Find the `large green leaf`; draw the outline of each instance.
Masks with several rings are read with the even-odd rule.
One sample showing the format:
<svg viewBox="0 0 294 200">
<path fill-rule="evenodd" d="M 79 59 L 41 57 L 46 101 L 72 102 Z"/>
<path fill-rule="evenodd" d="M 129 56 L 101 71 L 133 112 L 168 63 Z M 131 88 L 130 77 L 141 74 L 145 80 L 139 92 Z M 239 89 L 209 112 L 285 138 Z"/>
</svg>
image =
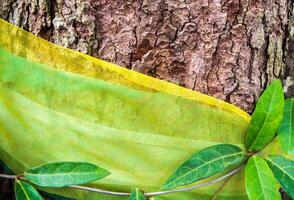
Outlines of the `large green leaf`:
<svg viewBox="0 0 294 200">
<path fill-rule="evenodd" d="M 283 119 L 281 124 L 278 130 L 278 135 L 279 141 L 283 150 L 287 153 L 290 154 L 294 154 L 294 99 L 292 98 L 285 100 L 284 112 Z"/>
<path fill-rule="evenodd" d="M 129 200 L 146 200 L 146 199 L 143 192 L 139 189 L 137 188 L 135 188 L 131 193 Z"/>
<path fill-rule="evenodd" d="M 43 200 L 43 199 L 36 189 L 34 187 L 27 183 L 19 180 L 16 180 L 14 184 L 14 185 L 16 200 Z"/>
<path fill-rule="evenodd" d="M 281 199 L 278 189 L 278 185 L 272 172 L 265 160 L 257 156 L 254 156 L 249 159 L 245 171 L 245 181 L 246 189 L 248 196 L 250 200 L 274 200 Z"/>
<path fill-rule="evenodd" d="M 24 173 L 24 177 L 31 182 L 37 185 L 45 187 L 62 187 L 72 185 L 84 184 L 90 182 L 100 179 L 104 178 L 110 174 L 110 172 L 95 165 L 89 163 L 77 162 L 57 162 L 55 163 L 51 163 L 30 169 Z"/>
<path fill-rule="evenodd" d="M 252 118 L 247 133 L 245 144 L 247 149 L 254 152 L 259 150 L 263 148 L 268 142 L 272 140 L 277 130 L 282 119 L 284 102 L 283 89 L 280 80 L 274 80 L 263 93 L 259 99 L 255 109 L 253 113 Z"/>
<path fill-rule="evenodd" d="M 283 188 L 292 199 L 294 199 L 294 161 L 290 160 L 278 155 L 270 155 L 267 159 L 267 161 L 273 172 L 276 178 L 282 186 Z"/>
<path fill-rule="evenodd" d="M 175 172 L 167 181 L 164 185 L 162 189 L 167 189 L 179 186 L 186 185 L 211 176 L 228 168 L 236 166 L 242 163 L 246 159 L 246 155 L 244 153 L 239 147 L 229 144 L 220 144 L 218 145 L 212 146 L 204 149 L 194 154 L 178 168 Z"/>
</svg>

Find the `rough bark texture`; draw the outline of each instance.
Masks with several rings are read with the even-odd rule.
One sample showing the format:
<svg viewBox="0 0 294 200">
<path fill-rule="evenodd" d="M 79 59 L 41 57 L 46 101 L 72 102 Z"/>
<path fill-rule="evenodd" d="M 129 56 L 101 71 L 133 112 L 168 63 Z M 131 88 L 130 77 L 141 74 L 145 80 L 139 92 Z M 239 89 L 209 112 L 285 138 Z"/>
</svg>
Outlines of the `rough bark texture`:
<svg viewBox="0 0 294 200">
<path fill-rule="evenodd" d="M 294 7 L 290 0 L 269 0 L 265 1 L 235 0 L 199 0 L 195 1 L 187 0 L 136 0 L 132 1 L 118 0 L 113 1 L 101 0 L 56 0 L 52 1 L 40 0 L 0 0 L 2 7 L 0 11 L 0 17 L 7 20 L 55 43 L 99 57 L 137 71 L 187 87 L 223 99 L 251 112 L 258 96 L 269 82 L 275 78 L 283 79 L 288 93 L 293 95 L 293 71 L 293 29 L 291 32 L 291 13 Z M 288 45 L 292 53 L 286 51 Z"/>
<path fill-rule="evenodd" d="M 248 112 L 252 111 L 259 95 L 271 80 L 277 78 L 283 80 L 286 95 L 294 97 L 294 9 L 292 0 L 266 0 L 262 1 L 252 0 L 145 0 L 51 0 L 0 0 L 0 17 L 31 32 L 55 43 L 113 62 L 131 69 L 205 93 L 235 104 Z"/>
</svg>

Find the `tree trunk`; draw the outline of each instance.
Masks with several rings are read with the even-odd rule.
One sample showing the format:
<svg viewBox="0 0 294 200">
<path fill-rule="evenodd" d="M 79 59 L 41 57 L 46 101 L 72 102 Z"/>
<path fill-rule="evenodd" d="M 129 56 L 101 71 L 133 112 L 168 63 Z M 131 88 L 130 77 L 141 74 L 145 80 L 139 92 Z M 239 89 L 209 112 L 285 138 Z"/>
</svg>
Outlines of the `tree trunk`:
<svg viewBox="0 0 294 200">
<path fill-rule="evenodd" d="M 0 0 L 0 17 L 50 41 L 109 61 L 157 78 L 173 82 L 182 86 L 208 94 L 234 104 L 242 108 L 247 112 L 251 112 L 260 94 L 271 80 L 278 78 L 283 81 L 286 96 L 294 96 L 294 9 L 292 0 L 269 0 L 265 1 L 249 0 L 147 0 L 56 0 L 52 1 L 40 0 Z"/>
</svg>

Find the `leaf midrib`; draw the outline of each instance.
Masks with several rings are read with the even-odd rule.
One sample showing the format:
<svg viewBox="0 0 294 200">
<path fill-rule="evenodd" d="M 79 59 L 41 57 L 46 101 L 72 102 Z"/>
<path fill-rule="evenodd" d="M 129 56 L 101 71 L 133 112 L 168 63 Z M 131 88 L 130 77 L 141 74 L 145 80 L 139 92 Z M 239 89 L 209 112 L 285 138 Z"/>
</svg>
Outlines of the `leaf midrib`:
<svg viewBox="0 0 294 200">
<path fill-rule="evenodd" d="M 257 136 L 252 144 L 249 148 L 249 150 L 253 150 L 251 148 L 253 147 L 260 136 L 260 134 L 264 127 L 266 120 L 267 122 L 268 117 L 270 114 L 270 112 L 267 112 L 267 114 L 265 118 L 265 120 L 263 120 L 263 122 L 262 126 L 259 130 Z M 267 111 L 271 109 L 273 102 L 272 100 L 275 95 L 277 87 L 277 86 L 276 84 L 272 95 L 271 96 L 271 100 L 269 108 Z"/>
<path fill-rule="evenodd" d="M 259 171 L 256 159 L 254 158 L 253 157 L 255 164 L 258 176 L 261 189 L 264 197 L 265 197 L 265 192 L 263 187 L 261 186 L 263 185 L 261 180 Z"/>
<path fill-rule="evenodd" d="M 48 176 L 52 177 L 57 176 L 64 176 L 79 175 L 97 175 L 101 173 L 102 172 L 97 173 L 91 172 L 93 173 L 68 173 L 52 174 L 35 174 L 27 172 L 23 173 L 26 175 L 26 174 L 32 176 Z"/>
<path fill-rule="evenodd" d="M 231 154 L 217 158 L 218 159 L 214 159 L 210 161 L 206 162 L 202 165 L 199 166 L 192 170 L 187 173 L 186 173 L 183 175 L 178 177 L 178 178 L 171 182 L 166 185 L 165 187 L 170 185 L 174 183 L 185 176 L 186 176 L 202 167 L 206 165 L 208 165 L 208 164 L 213 162 L 227 157 L 236 155 L 240 154 L 244 154 L 243 153 L 241 150 L 240 152 L 232 154 Z"/>
<path fill-rule="evenodd" d="M 140 190 L 136 189 L 136 199 L 139 200 L 139 191 Z"/>
<path fill-rule="evenodd" d="M 24 187 L 23 188 L 23 183 L 22 185 L 21 181 L 16 182 L 19 184 L 25 195 L 28 200 L 32 200 L 31 199 L 27 193 Z"/>
</svg>

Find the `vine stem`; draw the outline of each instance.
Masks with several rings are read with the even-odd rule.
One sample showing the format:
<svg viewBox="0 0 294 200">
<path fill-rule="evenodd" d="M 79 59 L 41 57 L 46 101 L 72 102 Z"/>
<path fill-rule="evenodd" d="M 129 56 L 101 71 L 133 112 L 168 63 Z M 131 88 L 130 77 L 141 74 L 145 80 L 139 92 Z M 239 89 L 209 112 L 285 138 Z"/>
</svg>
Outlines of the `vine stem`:
<svg viewBox="0 0 294 200">
<path fill-rule="evenodd" d="M 199 188 L 200 188 L 219 182 L 227 178 L 228 178 L 237 173 L 241 170 L 245 163 L 242 164 L 242 165 L 226 174 L 220 177 L 215 179 L 208 182 L 203 183 L 191 186 L 178 189 L 162 191 L 155 192 L 151 192 L 145 193 L 145 196 L 158 196 L 167 194 L 176 193 L 193 190 Z M 128 192 L 119 192 L 106 190 L 95 188 L 83 186 L 76 185 L 68 186 L 68 187 L 87 191 L 89 191 L 97 193 L 110 195 L 119 196 L 128 196 L 131 194 Z M 30 182 L 29 181 L 20 176 L 12 175 L 0 174 L 0 178 L 12 179 L 16 179 L 16 178 L 24 180 L 28 182 Z"/>
<path fill-rule="evenodd" d="M 0 178 L 12 179 L 16 179 L 18 177 L 16 175 L 12 175 L 0 174 Z"/>
</svg>

